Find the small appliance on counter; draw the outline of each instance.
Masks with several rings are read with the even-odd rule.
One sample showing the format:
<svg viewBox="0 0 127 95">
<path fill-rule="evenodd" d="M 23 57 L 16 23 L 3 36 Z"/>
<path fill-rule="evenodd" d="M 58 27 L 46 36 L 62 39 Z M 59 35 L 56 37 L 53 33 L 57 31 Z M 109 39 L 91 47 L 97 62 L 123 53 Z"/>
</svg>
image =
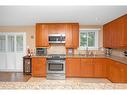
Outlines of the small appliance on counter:
<svg viewBox="0 0 127 95">
<path fill-rule="evenodd" d="M 73 55 L 73 50 L 74 49 L 70 48 L 69 47 L 67 55 L 71 55 L 69 56 Z"/>
<path fill-rule="evenodd" d="M 36 48 L 36 55 L 39 56 L 47 55 L 47 48 Z"/>
<path fill-rule="evenodd" d="M 127 50 L 123 52 L 125 54 L 123 55 L 127 57 Z"/>
<path fill-rule="evenodd" d="M 105 48 L 105 55 L 107 56 L 111 56 L 112 52 L 112 48 Z"/>
</svg>

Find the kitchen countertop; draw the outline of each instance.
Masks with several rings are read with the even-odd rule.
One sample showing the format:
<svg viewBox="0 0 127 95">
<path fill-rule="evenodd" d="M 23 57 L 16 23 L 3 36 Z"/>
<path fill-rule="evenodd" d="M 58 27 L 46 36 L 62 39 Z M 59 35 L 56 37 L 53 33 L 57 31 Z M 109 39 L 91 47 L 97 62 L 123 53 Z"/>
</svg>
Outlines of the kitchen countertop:
<svg viewBox="0 0 127 95">
<path fill-rule="evenodd" d="M 77 55 L 67 55 L 66 58 L 105 58 L 106 56 L 105 55 L 101 55 L 91 56 L 80 55 L 76 54 Z"/>
<path fill-rule="evenodd" d="M 115 61 L 116 61 L 126 64 L 127 64 L 127 58 L 125 57 L 112 56 L 108 56 L 110 57 L 106 57 Z"/>
<path fill-rule="evenodd" d="M 66 58 L 106 58 L 111 59 L 115 61 L 121 62 L 122 63 L 127 64 L 127 58 L 125 57 L 111 56 L 99 55 L 93 56 L 89 56 L 81 55 L 75 54 L 77 55 L 66 55 Z M 46 59 L 47 55 L 39 56 L 34 55 L 34 56 L 31 57 L 45 57 Z"/>
<path fill-rule="evenodd" d="M 122 63 L 127 64 L 127 58 L 125 57 L 120 57 L 111 55 L 113 56 L 98 55 L 94 56 L 89 56 L 77 55 L 73 55 L 71 56 L 66 56 L 66 58 L 106 58 L 111 59 L 115 61 L 121 62 Z"/>
</svg>

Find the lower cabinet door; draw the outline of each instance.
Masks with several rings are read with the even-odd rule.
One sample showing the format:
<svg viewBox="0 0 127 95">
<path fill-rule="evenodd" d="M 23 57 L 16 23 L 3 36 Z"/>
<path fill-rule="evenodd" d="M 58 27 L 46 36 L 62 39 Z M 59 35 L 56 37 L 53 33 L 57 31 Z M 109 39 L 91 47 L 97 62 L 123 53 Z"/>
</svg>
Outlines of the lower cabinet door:
<svg viewBox="0 0 127 95">
<path fill-rule="evenodd" d="M 94 64 L 92 63 L 93 59 L 87 58 L 89 59 L 81 59 L 81 77 L 94 77 Z"/>
<path fill-rule="evenodd" d="M 80 58 L 67 58 L 66 61 L 66 77 L 79 77 L 80 75 Z"/>
<path fill-rule="evenodd" d="M 32 58 L 32 76 L 37 76 L 35 77 L 42 76 L 46 76 L 46 58 Z"/>
<path fill-rule="evenodd" d="M 117 61 L 112 61 L 112 63 L 110 63 L 110 73 L 108 77 L 111 81 L 115 83 L 119 83 L 126 82 L 125 79 L 125 70 L 121 63 L 115 62 Z"/>
<path fill-rule="evenodd" d="M 105 73 L 107 72 L 106 69 L 106 64 L 107 60 L 106 62 L 107 59 L 101 58 L 95 58 L 93 59 L 94 69 L 94 77 L 106 77 L 107 74 Z"/>
</svg>

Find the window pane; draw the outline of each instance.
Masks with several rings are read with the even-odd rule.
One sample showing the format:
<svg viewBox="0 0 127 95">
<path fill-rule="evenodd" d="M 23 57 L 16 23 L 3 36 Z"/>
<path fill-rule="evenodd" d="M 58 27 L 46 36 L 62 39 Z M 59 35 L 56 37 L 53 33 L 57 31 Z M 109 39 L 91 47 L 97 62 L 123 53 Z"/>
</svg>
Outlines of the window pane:
<svg viewBox="0 0 127 95">
<path fill-rule="evenodd" d="M 6 46 L 6 39 L 5 35 L 0 35 L 0 52 L 5 52 Z"/>
<path fill-rule="evenodd" d="M 87 33 L 80 33 L 80 46 L 84 46 L 82 47 L 87 46 Z"/>
<path fill-rule="evenodd" d="M 94 47 L 95 45 L 95 32 L 88 32 L 88 47 Z"/>
<path fill-rule="evenodd" d="M 8 51 L 10 52 L 14 52 L 14 36 L 9 35 L 8 38 Z"/>
<path fill-rule="evenodd" d="M 20 36 L 16 36 L 16 45 L 17 51 L 23 51 L 23 36 L 21 34 Z"/>
</svg>

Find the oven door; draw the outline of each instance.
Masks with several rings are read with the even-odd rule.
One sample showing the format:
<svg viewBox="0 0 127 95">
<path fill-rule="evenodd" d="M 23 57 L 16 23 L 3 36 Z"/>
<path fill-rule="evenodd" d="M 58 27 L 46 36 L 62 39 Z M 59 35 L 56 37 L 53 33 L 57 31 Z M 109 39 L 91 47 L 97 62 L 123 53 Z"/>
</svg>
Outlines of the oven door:
<svg viewBox="0 0 127 95">
<path fill-rule="evenodd" d="M 63 60 L 51 60 L 53 61 L 48 61 L 47 64 L 47 73 L 50 74 L 56 74 L 65 73 L 65 61 Z"/>
</svg>

